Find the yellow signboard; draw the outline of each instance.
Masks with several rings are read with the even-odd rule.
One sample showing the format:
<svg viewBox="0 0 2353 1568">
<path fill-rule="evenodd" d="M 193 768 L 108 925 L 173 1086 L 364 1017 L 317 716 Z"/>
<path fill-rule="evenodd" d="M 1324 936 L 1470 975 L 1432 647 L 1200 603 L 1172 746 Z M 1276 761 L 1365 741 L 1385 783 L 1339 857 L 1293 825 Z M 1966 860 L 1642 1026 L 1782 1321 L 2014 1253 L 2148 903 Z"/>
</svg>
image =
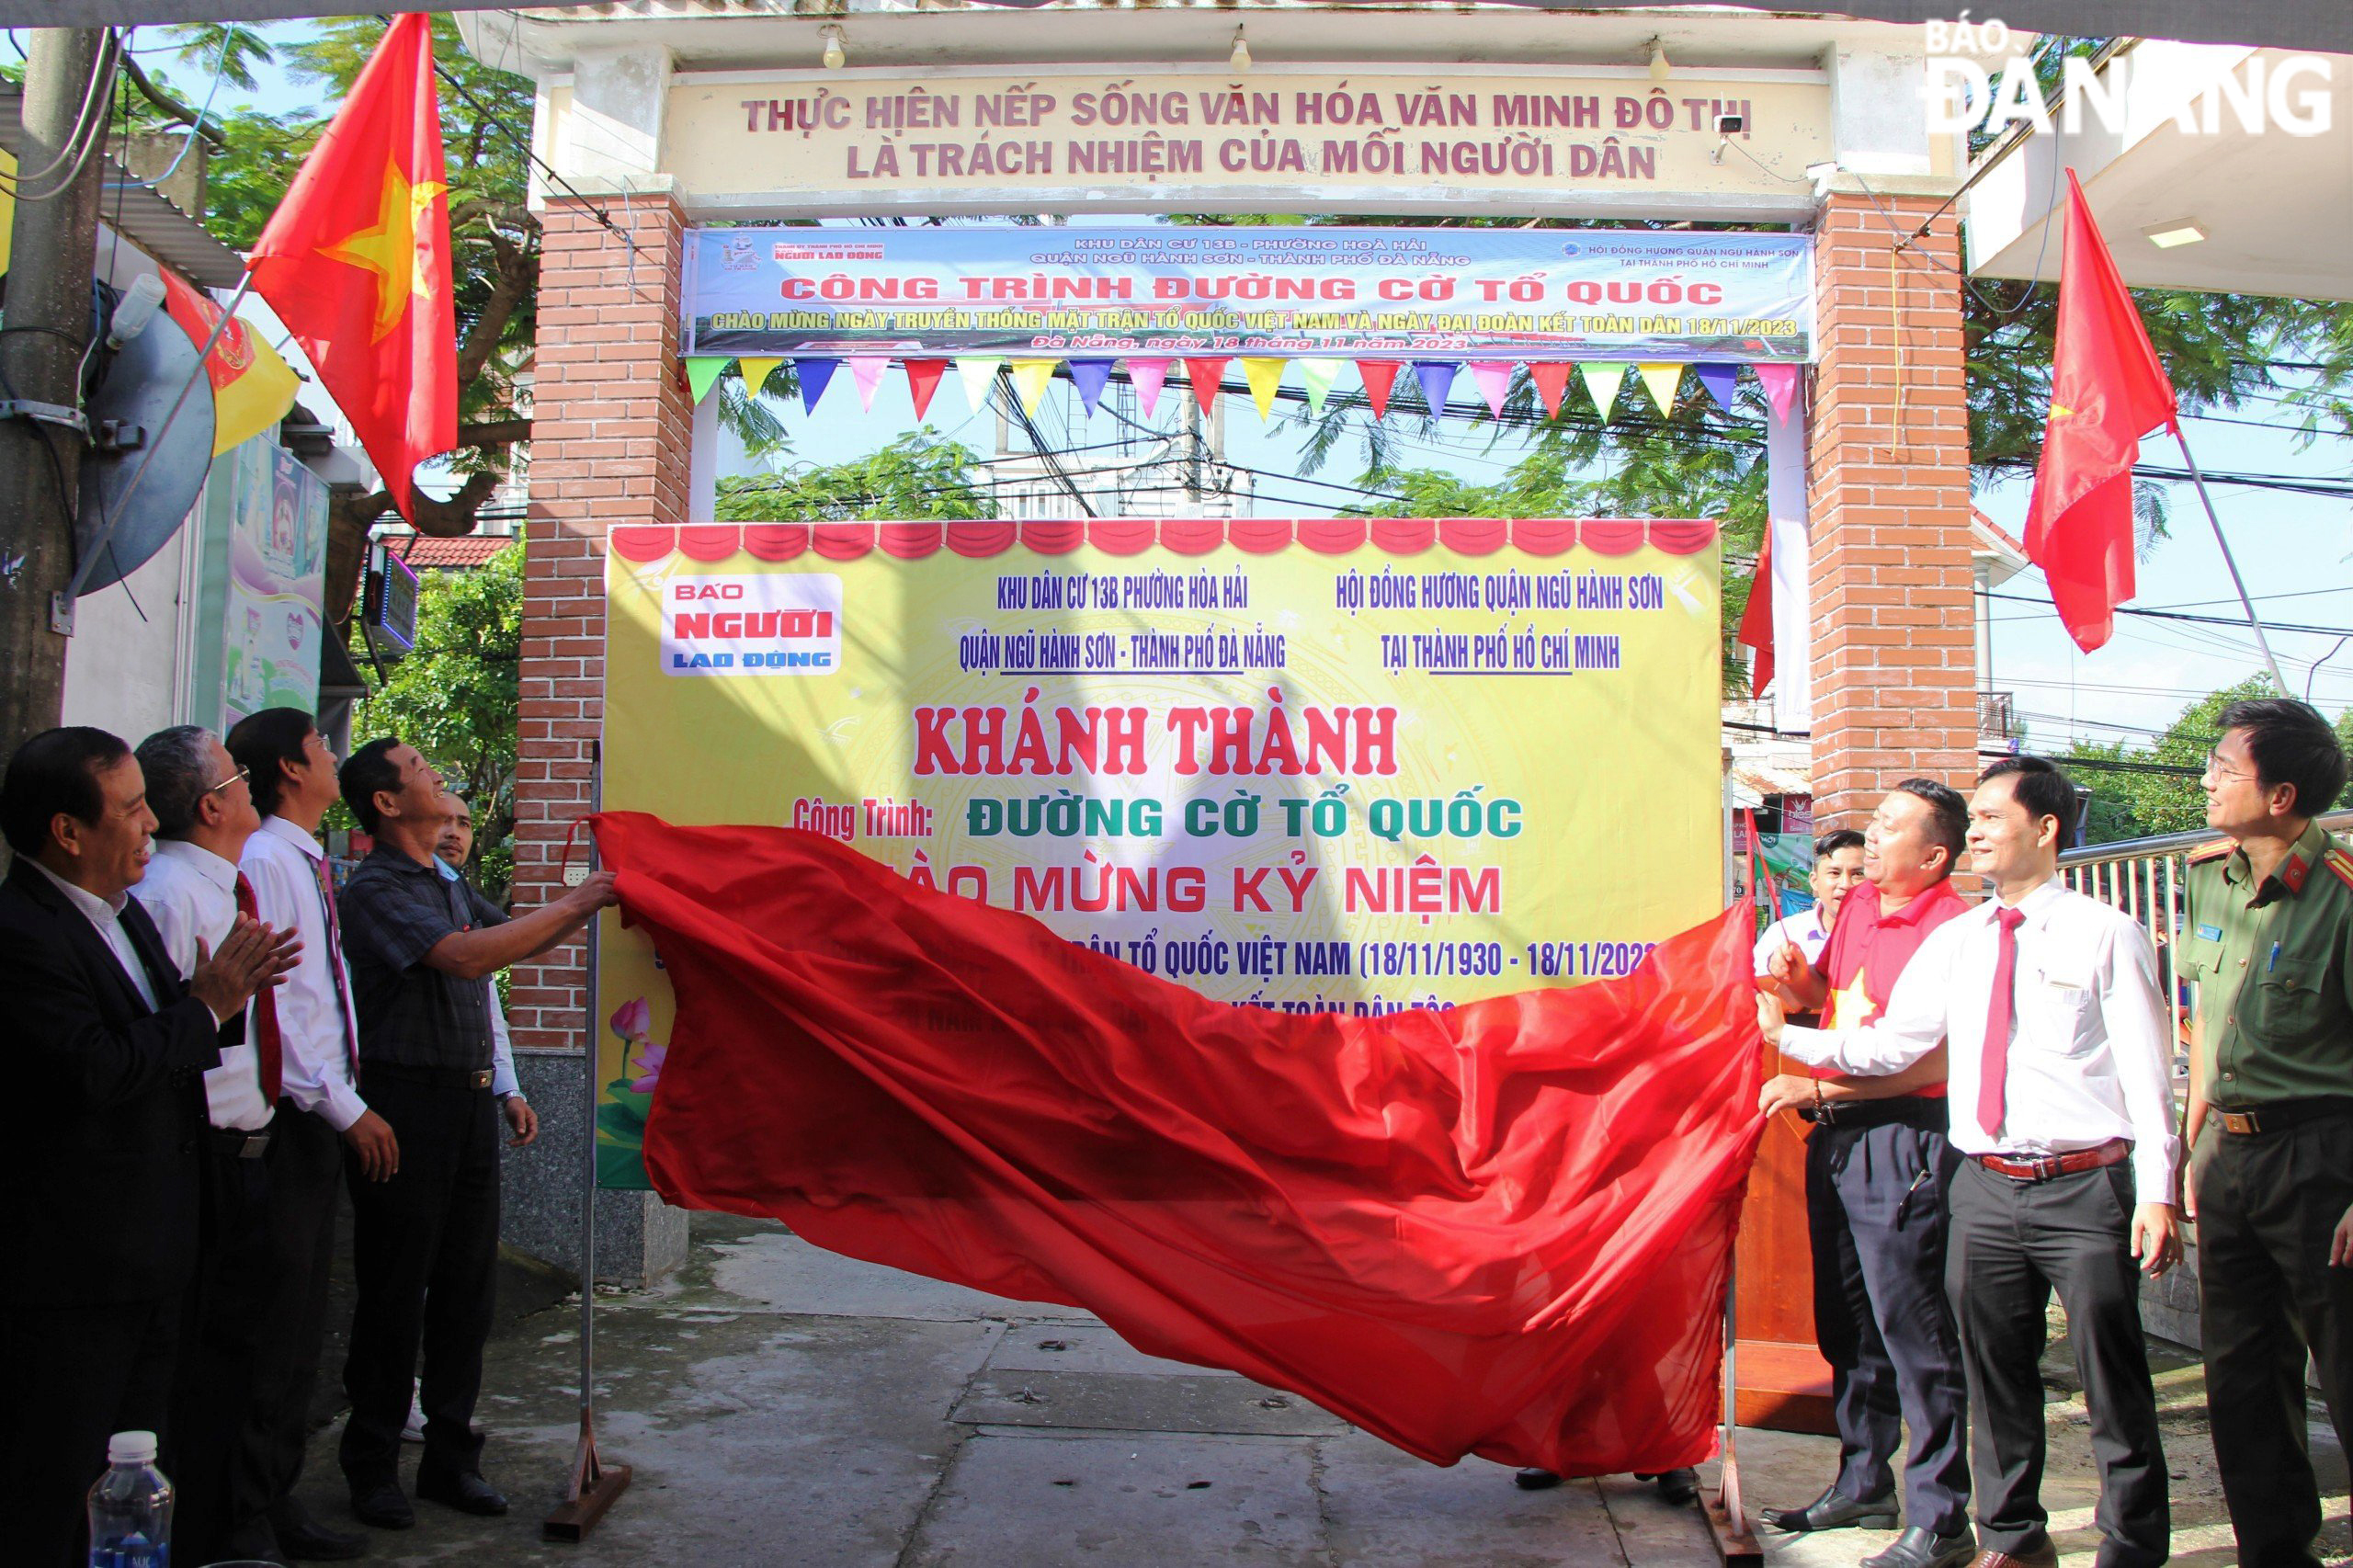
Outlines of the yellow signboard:
<svg viewBox="0 0 2353 1568">
<path fill-rule="evenodd" d="M 679 76 L 671 86 L 663 165 L 698 211 L 793 215 L 903 196 L 932 211 L 1066 199 L 1112 211 L 1215 206 L 1223 199 L 1390 212 L 1486 195 L 1540 210 L 1594 211 L 1696 199 L 1731 213 L 1805 202 L 1807 165 L 1830 158 L 1829 88 L 1819 72 L 1678 72 L 1663 85 L 1641 71 L 1588 67 L 1552 72 L 1257 69 L 1243 75 L 1177 70 L 1139 75 L 1059 67 L 1014 74 L 818 72 Z M 565 86 L 551 97 L 558 137 L 595 135 Z"/>
<path fill-rule="evenodd" d="M 829 835 L 930 886 L 1032 914 L 1063 935 L 1238 1005 L 1367 1016 L 1625 972 L 1655 943 L 1721 907 L 1718 550 L 1712 523 L 1530 520 L 1194 519 L 616 528 L 610 541 L 602 803 L 689 824 L 771 823 Z M 673 1013 L 668 988 L 647 940 L 608 918 L 600 933 L 600 1180 L 642 1186 L 637 1144 Z"/>
</svg>

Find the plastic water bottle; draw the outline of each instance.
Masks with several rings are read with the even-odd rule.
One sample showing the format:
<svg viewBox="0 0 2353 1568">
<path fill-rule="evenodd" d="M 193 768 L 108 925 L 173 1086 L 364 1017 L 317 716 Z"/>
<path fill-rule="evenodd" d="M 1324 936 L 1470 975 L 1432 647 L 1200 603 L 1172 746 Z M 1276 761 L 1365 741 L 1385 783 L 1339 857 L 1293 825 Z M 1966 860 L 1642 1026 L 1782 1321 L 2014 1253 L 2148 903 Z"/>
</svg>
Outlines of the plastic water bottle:
<svg viewBox="0 0 2353 1568">
<path fill-rule="evenodd" d="M 175 1493 L 166 1477 L 156 1468 L 157 1438 L 150 1430 L 116 1433 L 108 1442 L 108 1470 L 90 1490 L 88 1506 L 91 1568 L 169 1568 L 169 1536 Z"/>
</svg>

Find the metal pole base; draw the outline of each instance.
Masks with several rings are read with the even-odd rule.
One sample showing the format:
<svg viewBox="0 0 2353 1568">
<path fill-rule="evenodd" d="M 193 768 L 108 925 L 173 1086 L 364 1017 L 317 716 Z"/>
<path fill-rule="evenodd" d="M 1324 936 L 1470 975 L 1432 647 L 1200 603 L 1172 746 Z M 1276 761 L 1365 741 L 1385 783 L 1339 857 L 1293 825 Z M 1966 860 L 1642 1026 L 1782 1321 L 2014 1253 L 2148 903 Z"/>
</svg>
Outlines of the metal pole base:
<svg viewBox="0 0 2353 1568">
<path fill-rule="evenodd" d="M 591 1421 L 585 1412 L 567 1499 L 543 1520 L 544 1539 L 576 1543 L 585 1538 L 631 1483 L 633 1470 L 626 1465 L 601 1465 L 597 1457 Z"/>
<path fill-rule="evenodd" d="M 1763 1562 L 1761 1549 L 1750 1530 L 1740 1497 L 1736 1466 L 1728 1451 L 1725 1460 L 1722 1487 L 1715 1492 L 1703 1489 L 1700 1501 L 1710 1528 L 1712 1544 L 1721 1561 L 1730 1568 L 1751 1568 Z"/>
</svg>

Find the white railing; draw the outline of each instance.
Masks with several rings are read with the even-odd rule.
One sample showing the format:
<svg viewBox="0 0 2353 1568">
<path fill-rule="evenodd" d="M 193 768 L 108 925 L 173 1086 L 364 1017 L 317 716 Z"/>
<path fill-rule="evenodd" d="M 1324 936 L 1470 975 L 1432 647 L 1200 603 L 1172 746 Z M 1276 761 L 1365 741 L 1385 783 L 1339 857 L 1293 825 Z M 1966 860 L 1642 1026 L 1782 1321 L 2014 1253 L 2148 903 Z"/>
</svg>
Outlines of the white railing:
<svg viewBox="0 0 2353 1568">
<path fill-rule="evenodd" d="M 2220 837 L 2210 829 L 2110 843 L 2065 852 L 2060 858 L 2061 874 L 2070 888 L 2110 904 L 2139 920 L 2155 946 L 2163 982 L 2183 1026 L 2177 1033 L 2177 1049 L 2186 1051 L 2186 1013 L 2183 1009 L 2177 952 L 2187 905 L 2186 867 L 2188 855 Z M 2353 810 L 2325 813 L 2320 820 L 2329 832 L 2341 834 L 2353 827 Z"/>
</svg>

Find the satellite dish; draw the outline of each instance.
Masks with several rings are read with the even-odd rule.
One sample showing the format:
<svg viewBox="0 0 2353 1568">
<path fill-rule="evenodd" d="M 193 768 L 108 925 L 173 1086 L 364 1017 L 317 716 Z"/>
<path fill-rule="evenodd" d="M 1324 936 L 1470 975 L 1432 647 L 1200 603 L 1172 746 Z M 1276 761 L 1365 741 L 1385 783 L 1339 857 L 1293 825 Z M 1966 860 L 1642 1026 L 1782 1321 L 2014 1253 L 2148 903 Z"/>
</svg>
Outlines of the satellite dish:
<svg viewBox="0 0 2353 1568">
<path fill-rule="evenodd" d="M 210 469 L 215 426 L 214 397 L 191 338 L 160 310 L 139 333 L 108 357 L 102 381 L 85 400 L 92 441 L 83 457 L 75 543 L 77 562 L 87 563 L 78 592 L 89 594 L 121 580 L 154 556 L 184 524 Z M 175 418 L 171 413 L 185 386 L 190 388 Z"/>
</svg>

